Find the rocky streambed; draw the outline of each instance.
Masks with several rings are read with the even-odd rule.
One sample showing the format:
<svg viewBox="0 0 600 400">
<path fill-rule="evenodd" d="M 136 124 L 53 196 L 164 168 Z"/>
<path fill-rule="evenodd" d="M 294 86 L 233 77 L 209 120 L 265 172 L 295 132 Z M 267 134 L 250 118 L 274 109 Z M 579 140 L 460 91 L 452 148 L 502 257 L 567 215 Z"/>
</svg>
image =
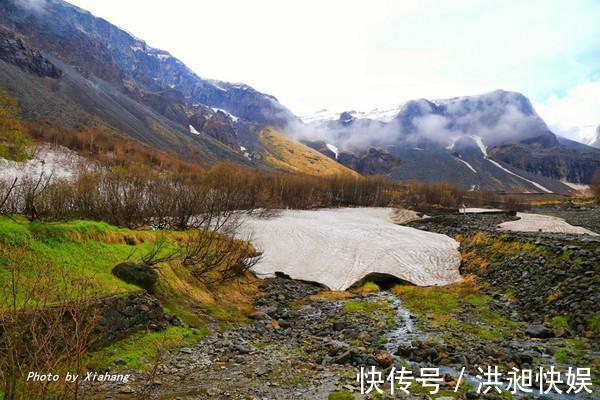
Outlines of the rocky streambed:
<svg viewBox="0 0 600 400">
<path fill-rule="evenodd" d="M 355 377 L 358 366 L 374 365 L 383 369 L 390 367 L 393 360 L 389 352 L 394 350 L 396 341 L 404 341 L 414 334 L 414 325 L 407 311 L 388 293 L 370 294 L 339 298 L 317 286 L 284 278 L 268 278 L 262 284 L 264 295 L 255 300 L 256 312 L 250 315 L 250 321 L 213 334 L 194 346 L 175 349 L 165 353 L 152 373 L 133 373 L 132 381 L 127 385 L 110 384 L 96 388 L 98 398 L 114 392 L 113 398 L 131 398 L 145 392 L 159 398 L 227 399 L 327 399 L 329 393 L 338 391 L 357 392 Z"/>
<path fill-rule="evenodd" d="M 250 315 L 250 321 L 213 334 L 193 346 L 173 349 L 163 354 L 158 363 L 145 373 L 134 372 L 130 383 L 126 385 L 112 384 L 94 388 L 96 398 L 137 398 L 141 395 L 164 399 L 327 399 L 330 393 L 343 392 L 358 395 L 359 387 L 355 379 L 359 366 L 374 366 L 384 374 L 390 373 L 391 367 L 408 366 L 417 377 L 422 367 L 440 367 L 443 379 L 440 389 L 456 398 L 479 398 L 473 386 L 463 385 L 457 393 L 452 392 L 462 366 L 475 375 L 477 366 L 498 365 L 531 368 L 540 363 L 556 363 L 555 355 L 565 338 L 557 338 L 553 330 L 524 324 L 507 338 L 483 338 L 461 330 L 459 324 L 454 328 L 441 330 L 427 323 L 427 317 L 417 317 L 391 292 L 368 293 L 339 298 L 314 285 L 283 278 L 269 278 L 262 283 L 264 294 L 255 301 L 256 311 Z M 451 316 L 464 325 L 479 322 L 476 308 L 465 306 Z M 491 307 L 500 314 L 514 314 L 517 310 L 504 298 L 498 296 L 491 301 Z M 420 390 L 413 394 L 412 398 L 430 398 Z M 532 327 L 539 330 L 533 333 L 534 337 L 526 330 Z"/>
<path fill-rule="evenodd" d="M 282 277 L 268 278 L 261 283 L 262 294 L 255 300 L 255 311 L 246 322 L 222 327 L 195 345 L 165 351 L 157 363 L 148 363 L 148 372 L 129 371 L 134 375 L 127 385 L 108 384 L 93 388 L 91 397 L 103 398 L 226 399 L 328 399 L 330 394 L 341 392 L 360 398 L 375 398 L 360 396 L 356 375 L 360 366 L 376 366 L 385 376 L 393 366 L 407 366 L 418 376 L 421 367 L 440 367 L 443 377 L 439 395 L 454 398 L 500 398 L 492 393 L 479 396 L 473 386 L 464 384 L 454 393 L 460 369 L 465 367 L 472 377 L 479 367 L 498 365 L 502 371 L 553 365 L 562 370 L 572 367 L 592 368 L 595 393 L 577 396 L 581 398 L 597 398 L 600 347 L 594 322 L 598 315 L 599 239 L 565 234 L 499 233 L 495 228 L 506 216 L 491 215 L 438 217 L 413 223 L 416 228 L 450 235 L 460 241 L 463 260 L 460 271 L 466 278 L 463 282 L 443 287 L 420 287 L 399 284 L 389 291 L 330 292 L 319 286 Z M 435 398 L 415 385 L 410 388 L 412 398 Z"/>
</svg>

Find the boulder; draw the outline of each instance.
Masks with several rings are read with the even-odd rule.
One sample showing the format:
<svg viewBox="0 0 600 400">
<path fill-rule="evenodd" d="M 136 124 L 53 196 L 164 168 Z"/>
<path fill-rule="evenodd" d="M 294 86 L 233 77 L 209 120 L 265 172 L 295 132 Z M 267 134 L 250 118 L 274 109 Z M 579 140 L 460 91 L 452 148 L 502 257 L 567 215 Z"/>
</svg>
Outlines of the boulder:
<svg viewBox="0 0 600 400">
<path fill-rule="evenodd" d="M 350 351 L 346 351 L 336 358 L 334 359 L 334 363 L 339 364 L 344 364 L 349 362 L 352 358 L 352 352 Z"/>
<path fill-rule="evenodd" d="M 268 314 L 262 311 L 253 311 L 249 316 L 250 319 L 257 320 L 270 320 L 271 318 Z"/>
<path fill-rule="evenodd" d="M 542 324 L 532 324 L 527 326 L 527 333 L 530 337 L 537 338 L 550 338 L 554 337 L 554 332 L 551 328 L 546 326 Z"/>
<path fill-rule="evenodd" d="M 140 264 L 128 261 L 116 265 L 112 270 L 113 275 L 126 282 L 141 287 L 150 293 L 154 293 L 154 287 L 158 278 L 157 272 L 152 268 L 144 264 Z"/>
<path fill-rule="evenodd" d="M 388 353 L 381 353 L 376 355 L 375 356 L 375 360 L 377 361 L 378 365 L 384 368 L 386 368 L 392 365 L 393 361 L 392 355 Z"/>
</svg>

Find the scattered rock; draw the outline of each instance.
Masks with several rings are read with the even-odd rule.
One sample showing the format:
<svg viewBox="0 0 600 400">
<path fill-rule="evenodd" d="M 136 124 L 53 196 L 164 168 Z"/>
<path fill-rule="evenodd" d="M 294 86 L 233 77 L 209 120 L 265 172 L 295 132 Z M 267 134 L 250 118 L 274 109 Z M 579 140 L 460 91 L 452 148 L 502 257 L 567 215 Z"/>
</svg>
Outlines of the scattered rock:
<svg viewBox="0 0 600 400">
<path fill-rule="evenodd" d="M 249 316 L 250 319 L 257 320 L 269 320 L 271 319 L 270 316 L 266 313 L 262 311 L 253 311 Z"/>
<path fill-rule="evenodd" d="M 529 336 L 535 338 L 550 338 L 554 337 L 554 332 L 551 328 L 541 324 L 531 324 L 527 326 L 527 330 L 526 331 Z"/>
</svg>

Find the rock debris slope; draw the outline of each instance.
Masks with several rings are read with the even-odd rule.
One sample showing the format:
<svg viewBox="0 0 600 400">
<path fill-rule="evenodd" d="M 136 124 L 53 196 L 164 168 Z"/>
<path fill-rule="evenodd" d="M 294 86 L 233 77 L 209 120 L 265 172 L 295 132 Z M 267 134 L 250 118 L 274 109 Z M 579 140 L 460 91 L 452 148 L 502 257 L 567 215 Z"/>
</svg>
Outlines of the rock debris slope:
<svg viewBox="0 0 600 400">
<path fill-rule="evenodd" d="M 397 225 L 392 222 L 392 209 L 380 208 L 354 208 L 313 211 L 285 210 L 279 216 L 270 219 L 250 218 L 246 221 L 243 235 L 250 235 L 252 241 L 263 253 L 263 257 L 254 268 L 254 272 L 261 277 L 273 276 L 276 272 L 282 272 L 295 279 L 318 282 L 333 290 L 344 290 L 371 273 L 388 274 L 420 286 L 443 285 L 455 282 L 461 279 L 459 272 L 460 256 L 458 251 L 459 243 L 447 236 Z"/>
</svg>

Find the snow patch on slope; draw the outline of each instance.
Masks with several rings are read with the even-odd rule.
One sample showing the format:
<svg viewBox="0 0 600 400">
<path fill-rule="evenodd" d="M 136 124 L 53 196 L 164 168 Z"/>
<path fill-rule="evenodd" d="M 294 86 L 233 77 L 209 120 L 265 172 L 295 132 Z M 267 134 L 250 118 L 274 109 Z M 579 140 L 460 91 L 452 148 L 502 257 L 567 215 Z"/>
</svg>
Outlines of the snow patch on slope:
<svg viewBox="0 0 600 400">
<path fill-rule="evenodd" d="M 33 158 L 24 162 L 18 162 L 7 160 L 0 158 L 0 179 L 11 181 L 17 178 L 20 180 L 28 178 L 38 178 L 42 173 L 47 177 L 51 176 L 53 180 L 60 179 L 74 179 L 82 168 L 89 168 L 90 164 L 89 161 L 66 148 L 61 146 L 54 146 L 47 144 L 39 144 Z"/>
<path fill-rule="evenodd" d="M 251 158 L 250 154 L 247 150 L 246 147 L 242 146 L 240 146 L 240 150 L 244 156 L 245 157 L 250 160 Z"/>
<path fill-rule="evenodd" d="M 574 190 L 579 191 L 585 191 L 590 189 L 590 186 L 585 184 L 581 184 L 569 182 L 565 180 L 560 180 L 560 182 L 567 186 L 568 186 Z"/>
<path fill-rule="evenodd" d="M 449 145 L 447 146 L 446 147 L 447 150 L 452 151 L 454 148 L 456 142 L 458 138 L 454 137 L 455 138 L 451 138 L 450 141 Z"/>
<path fill-rule="evenodd" d="M 489 159 L 488 158 L 487 148 L 483 142 L 483 138 L 479 136 L 474 136 L 474 135 L 470 137 L 473 138 L 479 148 L 485 159 Z"/>
<path fill-rule="evenodd" d="M 473 135 L 471 136 L 474 140 L 481 151 L 485 159 L 500 169 L 504 171 L 509 174 L 519 178 L 533 185 L 539 189 L 547 193 L 553 193 L 552 191 L 540 184 L 517 174 L 507 169 L 497 162 L 488 157 L 487 148 L 483 142 L 482 137 Z"/>
<path fill-rule="evenodd" d="M 531 184 L 543 191 L 547 193 L 553 193 L 552 191 L 538 183 L 521 176 L 507 169 L 494 160 L 488 158 L 488 161 L 504 171 L 525 181 L 526 181 Z"/>
<path fill-rule="evenodd" d="M 339 151 L 337 147 L 331 144 L 327 143 L 326 146 L 327 148 L 335 154 L 335 159 L 338 159 L 339 153 Z"/>
<path fill-rule="evenodd" d="M 196 135 L 200 135 L 200 131 L 199 133 L 190 123 L 189 127 L 190 133 L 192 133 Z"/>
<path fill-rule="evenodd" d="M 455 157 L 455 159 L 465 164 L 473 173 L 477 174 L 477 171 L 467 162 L 459 157 Z"/>
<path fill-rule="evenodd" d="M 211 107 L 212 109 L 215 113 L 220 111 L 221 112 L 225 113 L 227 115 L 235 122 L 237 122 L 239 119 L 240 118 L 230 113 L 226 110 L 221 108 L 213 107 Z"/>
</svg>

